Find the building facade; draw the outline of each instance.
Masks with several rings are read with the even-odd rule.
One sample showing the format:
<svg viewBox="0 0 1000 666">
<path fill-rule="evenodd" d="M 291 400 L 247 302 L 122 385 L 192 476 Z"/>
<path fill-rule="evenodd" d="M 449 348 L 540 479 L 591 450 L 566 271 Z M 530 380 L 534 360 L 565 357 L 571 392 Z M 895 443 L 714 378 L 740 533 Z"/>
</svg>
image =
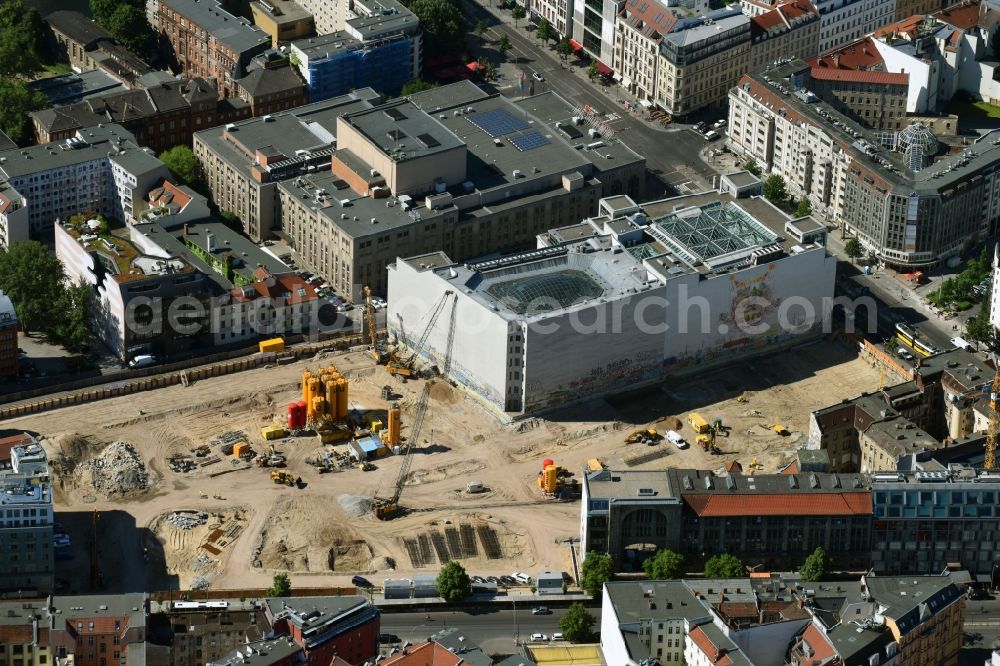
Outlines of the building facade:
<svg viewBox="0 0 1000 666">
<path fill-rule="evenodd" d="M 5 555 L 0 560 L 0 592 L 24 592 L 45 595 L 54 589 L 53 502 L 49 465 L 45 451 L 31 436 L 24 434 L 0 439 L 0 486 L 4 490 L 0 497 L 0 507 L 3 511 L 0 521 L 0 547 Z"/>
<path fill-rule="evenodd" d="M 10 378 L 17 377 L 19 369 L 18 333 L 18 321 L 15 309 L 9 297 L 0 290 L 0 378 Z"/>
<path fill-rule="evenodd" d="M 232 15 L 216 0 L 163 0 L 159 2 L 157 14 L 162 49 L 173 70 L 191 77 L 214 78 L 220 93 L 225 97 L 236 97 L 235 80 L 245 76 L 251 59 L 271 46 L 271 36 L 244 18 Z"/>
<path fill-rule="evenodd" d="M 824 53 L 867 35 L 879 27 L 891 22 L 896 14 L 896 0 L 815 0 L 814 4 L 821 17 L 818 53 Z"/>
<path fill-rule="evenodd" d="M 808 59 L 818 55 L 821 17 L 811 3 L 805 0 L 793 0 L 751 17 L 750 22 L 751 35 L 750 54 L 750 65 L 752 70 L 757 70 L 782 58 L 795 58 Z"/>
<path fill-rule="evenodd" d="M 254 23 L 271 37 L 272 46 L 277 47 L 281 44 L 307 36 L 314 32 L 314 23 L 313 16 L 294 0 L 256 0 L 250 3 L 250 9 Z"/>
<path fill-rule="evenodd" d="M 33 146 L 23 149 L 0 152 L 0 228 L 6 227 L 7 237 L 1 244 L 28 237 L 50 239 L 55 220 L 80 213 L 93 212 L 124 222 L 133 221 L 142 211 L 142 194 L 150 189 L 156 181 L 169 175 L 167 169 L 156 157 L 139 146 L 132 134 L 119 125 L 109 124 L 77 131 L 72 137 L 62 141 Z"/>
<path fill-rule="evenodd" d="M 374 658 L 379 652 L 380 611 L 364 597 L 346 596 L 342 597 L 291 598 L 268 598 L 264 604 L 265 616 L 276 633 L 286 635 L 304 652 L 307 664 L 317 666 L 330 664 L 335 655 L 354 665 Z"/>
<path fill-rule="evenodd" d="M 47 15 L 45 20 L 51 32 L 50 44 L 57 56 L 68 61 L 72 69 L 78 73 L 98 69 L 108 74 L 130 89 L 145 86 L 151 78 L 158 78 L 156 70 L 136 55 L 118 44 L 110 34 L 85 15 L 71 10 L 58 10 Z"/>
</svg>

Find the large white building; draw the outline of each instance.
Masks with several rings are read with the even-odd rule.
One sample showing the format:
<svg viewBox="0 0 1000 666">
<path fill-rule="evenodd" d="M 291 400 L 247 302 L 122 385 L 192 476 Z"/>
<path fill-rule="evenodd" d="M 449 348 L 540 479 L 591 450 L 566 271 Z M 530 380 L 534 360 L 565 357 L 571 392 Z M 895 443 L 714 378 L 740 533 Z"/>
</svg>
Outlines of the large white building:
<svg viewBox="0 0 1000 666">
<path fill-rule="evenodd" d="M 599 217 L 540 235 L 537 250 L 459 265 L 440 252 L 399 260 L 389 267 L 389 338 L 411 343 L 419 337 L 435 309 L 441 309 L 422 352 L 429 360 L 499 412 L 530 413 L 660 380 L 667 374 L 773 349 L 819 332 L 828 297 L 832 297 L 835 260 L 824 250 L 825 229 L 811 218 L 792 219 L 759 197 L 736 199 L 717 191 L 637 205 L 625 195 L 601 199 Z"/>
<path fill-rule="evenodd" d="M 101 214 L 123 222 L 133 222 L 141 212 L 141 197 L 157 180 L 169 176 L 168 170 L 152 153 L 138 146 L 133 135 L 116 123 L 79 130 L 75 136 L 66 140 L 0 152 L 0 247 L 30 237 L 49 239 L 55 220 L 88 211 Z"/>
<path fill-rule="evenodd" d="M 49 467 L 45 451 L 32 436 L 26 433 L 0 438 L 0 547 L 4 555 L 0 559 L 0 593 L 26 592 L 35 591 L 43 595 L 52 592 L 54 583 L 53 506 Z"/>
</svg>

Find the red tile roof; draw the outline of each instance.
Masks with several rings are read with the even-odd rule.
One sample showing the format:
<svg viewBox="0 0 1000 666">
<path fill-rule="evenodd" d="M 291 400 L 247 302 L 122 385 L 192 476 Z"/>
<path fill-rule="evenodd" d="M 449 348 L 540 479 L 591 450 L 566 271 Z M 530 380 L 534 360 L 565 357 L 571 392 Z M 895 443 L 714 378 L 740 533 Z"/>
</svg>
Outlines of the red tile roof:
<svg viewBox="0 0 1000 666">
<path fill-rule="evenodd" d="M 791 475 L 800 473 L 799 464 L 797 460 L 793 461 L 784 467 L 779 470 L 778 469 L 778 473 L 786 475 Z"/>
<path fill-rule="evenodd" d="M 818 14 L 812 5 L 804 0 L 793 0 L 795 1 L 783 4 L 750 19 L 752 32 L 767 32 L 780 26 L 784 30 L 790 29 L 798 22 L 805 22 L 804 16 L 814 15 L 818 19 Z"/>
<path fill-rule="evenodd" d="M 247 287 L 250 291 L 249 295 L 240 287 L 234 288 L 230 293 L 236 301 L 243 302 L 253 300 L 260 297 L 275 299 L 280 298 L 287 299 L 287 304 L 295 304 L 312 301 L 317 298 L 315 288 L 297 275 L 290 273 L 273 275 L 263 268 L 259 268 L 253 273 L 258 281 Z"/>
<path fill-rule="evenodd" d="M 909 75 L 904 73 L 895 73 L 879 71 L 868 71 L 832 70 L 814 66 L 811 71 L 812 78 L 817 80 L 842 81 L 883 85 L 908 85 Z"/>
<path fill-rule="evenodd" d="M 26 433 L 0 438 L 0 462 L 10 461 L 11 457 L 11 452 L 14 447 L 28 444 L 34 441 L 32 437 Z"/>
<path fill-rule="evenodd" d="M 870 491 L 862 491 L 836 493 L 832 492 L 814 492 L 806 491 L 794 493 L 778 493 L 732 494 L 708 493 L 686 494 L 682 497 L 690 508 L 701 517 L 755 516 L 776 515 L 821 516 L 840 515 L 870 515 L 872 511 Z"/>
<path fill-rule="evenodd" d="M 167 199 L 169 198 L 169 203 L 173 203 L 182 209 L 191 201 L 191 197 L 176 185 L 167 179 L 163 179 L 147 194 L 150 204 L 155 205 L 164 205 L 168 203 Z"/>
<path fill-rule="evenodd" d="M 628 0 L 625 5 L 622 14 L 625 18 L 626 24 L 648 37 L 657 40 L 672 30 L 678 19 L 674 12 L 656 0 Z"/>
<path fill-rule="evenodd" d="M 917 36 L 920 27 L 926 18 L 922 15 L 915 15 L 899 21 L 887 24 L 875 30 L 872 34 L 873 37 L 879 38 L 885 36 L 889 36 L 906 35 L 911 39 Z"/>
<path fill-rule="evenodd" d="M 874 69 L 878 67 L 884 67 L 884 60 L 870 38 L 866 37 L 849 44 L 839 49 L 809 60 L 809 64 L 816 68 L 842 69 L 849 70 Z"/>
<path fill-rule="evenodd" d="M 699 625 L 690 630 L 689 635 L 690 638 L 706 657 L 708 661 L 716 666 L 729 666 L 733 663 L 731 659 L 712 643 L 711 639 L 705 633 Z"/>
<path fill-rule="evenodd" d="M 381 662 L 382 666 L 457 666 L 463 663 L 462 657 L 451 652 L 444 647 L 434 642 L 428 642 L 408 647 L 405 652 L 388 658 Z"/>
<path fill-rule="evenodd" d="M 980 4 L 978 1 L 967 4 L 964 3 L 953 5 L 932 15 L 933 17 L 962 30 L 969 30 L 979 24 Z"/>
</svg>

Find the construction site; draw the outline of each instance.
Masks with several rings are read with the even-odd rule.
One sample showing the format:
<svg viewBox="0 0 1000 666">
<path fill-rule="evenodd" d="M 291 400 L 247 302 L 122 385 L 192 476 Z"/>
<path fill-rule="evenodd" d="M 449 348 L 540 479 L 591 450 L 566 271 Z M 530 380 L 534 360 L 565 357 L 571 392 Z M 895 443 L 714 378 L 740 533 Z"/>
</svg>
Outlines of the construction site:
<svg viewBox="0 0 1000 666">
<path fill-rule="evenodd" d="M 69 587 L 82 593 L 95 583 L 91 561 L 126 575 L 110 577 L 109 585 L 135 589 L 227 589 L 269 586 L 275 572 L 289 572 L 294 586 L 311 587 L 346 584 L 353 575 L 364 574 L 376 580 L 432 573 L 449 560 L 460 560 L 470 573 L 487 575 L 539 569 L 573 572 L 571 549 L 579 528 L 578 478 L 586 468 L 608 466 L 650 470 L 678 467 L 721 470 L 736 460 L 747 470 L 773 471 L 793 459 L 813 409 L 879 387 L 883 379 L 846 340 L 821 341 L 766 358 L 559 410 L 543 417 L 501 422 L 476 400 L 440 377 L 439 369 L 419 365 L 416 349 L 393 349 L 373 336 L 370 346 L 41 413 L 10 420 L 4 427 L 38 434 L 53 463 L 56 510 L 95 516 L 66 525 L 76 544 L 94 543 L 59 568 Z"/>
</svg>

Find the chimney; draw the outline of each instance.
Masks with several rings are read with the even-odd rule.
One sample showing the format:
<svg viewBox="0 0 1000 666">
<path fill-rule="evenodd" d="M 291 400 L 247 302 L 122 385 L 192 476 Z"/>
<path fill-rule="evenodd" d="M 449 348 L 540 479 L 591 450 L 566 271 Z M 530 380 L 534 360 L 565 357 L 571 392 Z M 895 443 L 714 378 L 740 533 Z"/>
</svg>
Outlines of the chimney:
<svg viewBox="0 0 1000 666">
<path fill-rule="evenodd" d="M 185 237 L 188 236 L 188 225 L 186 222 L 183 226 L 183 234 Z"/>
<path fill-rule="evenodd" d="M 724 590 L 720 590 L 719 595 L 719 602 L 722 603 L 725 601 L 725 597 Z"/>
</svg>

